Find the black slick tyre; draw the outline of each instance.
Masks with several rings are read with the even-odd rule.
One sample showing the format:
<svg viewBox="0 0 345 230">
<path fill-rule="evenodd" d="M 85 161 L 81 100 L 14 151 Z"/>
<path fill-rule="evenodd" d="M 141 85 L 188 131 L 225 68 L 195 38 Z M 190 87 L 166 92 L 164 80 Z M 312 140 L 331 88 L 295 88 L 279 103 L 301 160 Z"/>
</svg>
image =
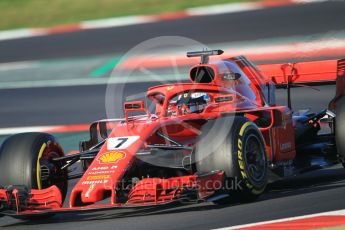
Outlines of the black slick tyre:
<svg viewBox="0 0 345 230">
<path fill-rule="evenodd" d="M 13 135 L 6 139 L 0 147 L 0 186 L 19 185 L 24 186 L 28 189 L 43 189 L 55 185 L 60 189 L 63 199 L 65 198 L 67 191 L 67 170 L 61 170 L 61 167 L 52 161 L 53 158 L 64 156 L 63 150 L 52 135 L 44 133 L 33 132 L 31 133 L 24 133 Z"/>
<path fill-rule="evenodd" d="M 214 202 L 221 204 L 236 201 L 244 202 L 253 201 L 264 192 L 267 182 L 267 156 L 265 143 L 261 133 L 255 124 L 245 117 L 240 116 L 236 116 L 231 118 L 227 117 L 215 120 L 204 125 L 196 147 L 195 155 L 196 167 L 198 173 L 205 173 L 217 170 L 224 170 L 226 177 L 225 187 L 223 188 L 224 192 L 229 193 L 229 197 Z M 224 129 L 224 126 L 230 125 L 229 129 Z M 225 119 L 233 119 L 230 123 Z M 209 146 L 212 146 L 211 151 Z"/>
</svg>

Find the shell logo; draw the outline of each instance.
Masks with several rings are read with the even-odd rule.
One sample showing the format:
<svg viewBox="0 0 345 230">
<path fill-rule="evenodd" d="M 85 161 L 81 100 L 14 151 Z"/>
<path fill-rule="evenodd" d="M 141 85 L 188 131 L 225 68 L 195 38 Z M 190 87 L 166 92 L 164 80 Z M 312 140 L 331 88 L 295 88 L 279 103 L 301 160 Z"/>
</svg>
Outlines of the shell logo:
<svg viewBox="0 0 345 230">
<path fill-rule="evenodd" d="M 126 154 L 124 152 L 118 151 L 110 151 L 112 152 L 107 152 L 103 154 L 99 157 L 98 158 L 99 163 L 103 164 L 110 163 L 116 163 L 120 160 L 125 158 Z"/>
</svg>

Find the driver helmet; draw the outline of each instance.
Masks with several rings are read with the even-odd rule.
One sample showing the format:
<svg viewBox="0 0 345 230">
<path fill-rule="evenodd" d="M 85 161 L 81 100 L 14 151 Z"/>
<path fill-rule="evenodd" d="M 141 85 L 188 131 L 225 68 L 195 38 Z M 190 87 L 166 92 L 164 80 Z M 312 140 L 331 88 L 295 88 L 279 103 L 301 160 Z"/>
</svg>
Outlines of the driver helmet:
<svg viewBox="0 0 345 230">
<path fill-rule="evenodd" d="M 190 97 L 189 96 L 190 93 L 186 93 L 182 94 L 178 97 L 177 104 L 180 108 L 182 104 L 186 104 L 189 109 L 190 113 L 201 113 L 209 103 L 210 102 L 210 98 L 208 94 L 204 92 L 193 92 L 195 93 L 191 93 Z"/>
</svg>

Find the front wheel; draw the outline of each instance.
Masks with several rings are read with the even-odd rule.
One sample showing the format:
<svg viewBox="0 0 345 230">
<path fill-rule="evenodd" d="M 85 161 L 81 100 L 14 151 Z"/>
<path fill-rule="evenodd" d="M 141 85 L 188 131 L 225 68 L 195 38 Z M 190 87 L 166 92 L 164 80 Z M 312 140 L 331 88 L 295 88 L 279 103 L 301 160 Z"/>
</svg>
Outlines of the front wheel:
<svg viewBox="0 0 345 230">
<path fill-rule="evenodd" d="M 43 189 L 55 185 L 60 189 L 63 198 L 65 198 L 67 191 L 67 171 L 61 169 L 61 167 L 51 160 L 54 158 L 63 156 L 64 154 L 62 149 L 53 136 L 45 133 L 22 133 L 20 134 L 12 135 L 4 141 L 0 149 L 0 186 L 17 185 L 22 185 L 30 189 Z"/>
<path fill-rule="evenodd" d="M 227 203 L 233 201 L 234 198 L 245 202 L 254 200 L 263 193 L 267 184 L 267 167 L 268 169 L 266 149 L 265 143 L 261 133 L 255 124 L 245 117 L 237 116 L 233 118 L 232 125 L 229 129 L 224 129 L 222 124 L 228 123 L 226 120 L 223 122 L 216 121 L 207 123 L 202 129 L 202 133 L 196 148 L 196 167 L 198 172 L 204 173 L 216 170 L 224 170 L 226 177 L 225 190 L 230 196 L 216 203 Z M 211 152 L 205 151 L 210 148 L 208 146 L 213 145 L 215 139 L 220 139 L 221 137 L 222 141 L 217 140 L 218 144 L 214 145 Z M 230 119 L 225 117 L 220 119 Z M 226 132 L 220 131 L 221 130 L 226 130 Z"/>
</svg>

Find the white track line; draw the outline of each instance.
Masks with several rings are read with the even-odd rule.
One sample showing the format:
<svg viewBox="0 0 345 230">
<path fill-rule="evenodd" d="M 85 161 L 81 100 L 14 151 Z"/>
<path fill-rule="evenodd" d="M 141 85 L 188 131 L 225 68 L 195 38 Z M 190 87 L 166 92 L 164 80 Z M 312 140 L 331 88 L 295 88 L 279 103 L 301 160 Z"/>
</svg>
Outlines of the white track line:
<svg viewBox="0 0 345 230">
<path fill-rule="evenodd" d="M 332 216 L 343 215 L 345 219 L 345 208 L 344 210 L 340 210 L 327 212 L 313 214 L 300 216 L 287 218 L 273 220 L 269 221 L 265 221 L 248 224 L 232 226 L 222 228 L 214 229 L 215 230 L 223 230 L 236 229 L 245 228 L 262 225 L 266 224 L 270 224 L 282 222 L 297 220 L 315 217 L 324 216 Z"/>
<path fill-rule="evenodd" d="M 124 83 L 143 82 L 153 82 L 158 80 L 154 78 L 150 78 L 146 76 L 130 76 L 126 78 L 113 77 L 109 78 L 85 78 L 65 79 L 57 80 L 59 79 L 47 80 L 28 81 L 6 82 L 0 82 L 0 89 L 8 89 L 31 88 L 54 87 L 77 86 L 99 85 L 110 84 Z M 183 76 L 182 77 L 173 75 L 161 75 L 161 80 L 162 82 L 171 80 L 178 81 L 187 79 L 187 77 Z"/>
<path fill-rule="evenodd" d="M 236 3 L 222 4 L 210 6 L 200 7 L 191 8 L 186 10 L 187 14 L 191 16 L 197 16 L 212 15 L 230 13 L 242 12 L 246 11 L 262 9 L 265 7 L 262 4 L 258 3 L 252 3 L 248 2 L 250 3 Z"/>
<path fill-rule="evenodd" d="M 39 62 L 35 61 L 26 61 L 22 62 L 18 62 L 2 63 L 0 65 L 0 71 L 6 71 L 17 70 L 26 69 L 37 68 L 39 66 Z"/>
<path fill-rule="evenodd" d="M 18 133 L 29 132 L 44 132 L 51 129 L 59 127 L 60 126 L 34 126 L 30 127 L 22 127 L 4 128 L 0 128 L 0 135 L 9 135 Z"/>
<path fill-rule="evenodd" d="M 47 34 L 43 31 L 37 31 L 33 29 L 29 28 L 25 29 L 17 29 L 4 31 L 0 31 L 0 41 L 3 40 L 8 40 L 24 38 L 32 37 L 37 36 L 41 36 Z"/>
<path fill-rule="evenodd" d="M 267 45 L 255 46 L 257 47 L 252 46 L 247 48 L 237 48 L 230 49 L 230 53 L 231 52 L 238 54 L 251 54 L 249 55 L 257 54 L 274 53 L 289 52 L 293 53 L 310 52 L 314 53 L 320 50 L 329 49 L 334 49 L 345 48 L 345 38 L 331 38 L 329 39 L 322 39 L 317 41 L 305 42 L 295 42 L 286 44 L 274 45 Z"/>
<path fill-rule="evenodd" d="M 326 2 L 330 0 L 328 0 L 292 0 L 293 3 L 302 4 L 315 3 Z M 335 1 L 345 1 L 343 0 L 332 0 Z"/>
<path fill-rule="evenodd" d="M 80 28 L 83 29 L 92 29 L 103 28 L 116 27 L 133 25 L 138 24 L 148 23 L 158 21 L 152 17 L 138 16 L 129 16 L 127 17 L 110 18 L 106 19 L 98 20 L 93 20 L 85 21 L 80 23 Z"/>
</svg>

